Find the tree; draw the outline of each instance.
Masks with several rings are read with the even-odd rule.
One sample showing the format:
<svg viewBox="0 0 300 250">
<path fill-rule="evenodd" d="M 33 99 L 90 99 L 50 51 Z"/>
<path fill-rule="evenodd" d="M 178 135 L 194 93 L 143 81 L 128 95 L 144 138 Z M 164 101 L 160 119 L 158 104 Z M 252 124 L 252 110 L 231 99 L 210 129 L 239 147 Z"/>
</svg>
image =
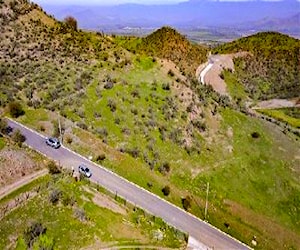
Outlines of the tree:
<svg viewBox="0 0 300 250">
<path fill-rule="evenodd" d="M 76 31 L 77 29 L 77 21 L 74 17 L 70 16 L 67 16 L 64 20 L 65 23 L 71 28 Z"/>
<path fill-rule="evenodd" d="M 25 113 L 20 103 L 16 102 L 13 102 L 9 103 L 9 111 L 10 115 L 14 118 L 16 118 L 24 114 Z"/>
</svg>

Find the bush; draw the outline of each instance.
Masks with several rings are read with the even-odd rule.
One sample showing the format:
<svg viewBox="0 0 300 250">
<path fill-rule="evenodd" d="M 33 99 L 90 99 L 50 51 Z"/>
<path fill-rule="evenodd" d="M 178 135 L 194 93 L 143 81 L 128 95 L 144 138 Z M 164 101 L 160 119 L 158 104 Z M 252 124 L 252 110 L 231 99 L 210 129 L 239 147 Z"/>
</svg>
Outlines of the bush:
<svg viewBox="0 0 300 250">
<path fill-rule="evenodd" d="M 110 81 L 108 82 L 104 85 L 105 90 L 106 89 L 112 89 L 114 87 L 114 83 Z"/>
<path fill-rule="evenodd" d="M 107 107 L 108 106 L 110 108 L 111 112 L 115 112 L 117 107 L 116 106 L 116 102 L 112 99 L 108 99 Z"/>
<path fill-rule="evenodd" d="M 167 162 L 166 162 L 161 165 L 163 166 L 160 166 L 158 170 L 159 170 L 160 173 L 165 174 L 169 173 L 171 168 L 169 163 Z"/>
<path fill-rule="evenodd" d="M 260 134 L 258 132 L 254 132 L 251 134 L 252 138 L 256 138 L 255 139 L 260 137 Z"/>
<path fill-rule="evenodd" d="M 17 129 L 17 130 L 14 131 L 12 135 L 12 139 L 15 143 L 16 142 L 20 147 L 22 143 L 26 141 L 26 137 L 20 132 L 21 131 Z"/>
<path fill-rule="evenodd" d="M 168 196 L 170 193 L 170 187 L 169 186 L 165 186 L 162 190 L 162 191 L 165 196 Z"/>
<path fill-rule="evenodd" d="M 57 174 L 61 173 L 61 169 L 55 164 L 56 163 L 52 161 L 48 163 L 47 166 L 48 169 L 50 174 Z"/>
<path fill-rule="evenodd" d="M 170 69 L 168 72 L 168 75 L 172 77 L 176 74 Z"/>
<path fill-rule="evenodd" d="M 75 208 L 74 210 L 74 214 L 75 218 L 79 219 L 81 221 L 86 221 L 87 219 L 86 214 L 84 210 L 80 208 Z"/>
<path fill-rule="evenodd" d="M 46 230 L 46 229 L 42 224 L 37 222 L 33 222 L 30 227 L 27 228 L 24 232 L 24 239 L 27 246 L 31 249 L 34 243 L 34 242 L 40 235 L 45 234 Z"/>
<path fill-rule="evenodd" d="M 170 90 L 170 86 L 169 83 L 163 83 L 162 85 L 162 89 L 164 90 L 168 90 L 166 91 Z"/>
<path fill-rule="evenodd" d="M 181 199 L 182 205 L 185 210 L 186 210 L 190 209 L 191 205 L 191 197 L 190 196 L 186 196 L 186 197 Z"/>
<path fill-rule="evenodd" d="M 96 158 L 97 163 L 98 162 L 103 162 L 101 161 L 105 160 L 106 157 L 105 154 L 99 154 Z"/>
<path fill-rule="evenodd" d="M 10 115 L 14 118 L 16 118 L 20 116 L 25 114 L 25 113 L 20 103 L 16 102 L 13 102 L 9 103 L 9 107 L 8 105 Z"/>
<path fill-rule="evenodd" d="M 65 206 L 73 206 L 76 202 L 75 198 L 72 196 L 67 195 L 69 194 L 64 193 L 62 196 L 62 204 Z"/>
<path fill-rule="evenodd" d="M 71 144 L 73 141 L 72 137 L 68 136 L 66 138 L 66 142 L 69 144 Z"/>
<path fill-rule="evenodd" d="M 62 194 L 60 190 L 56 189 L 52 191 L 49 196 L 49 200 L 53 205 L 57 204 L 60 198 L 61 198 L 61 194 Z"/>
</svg>

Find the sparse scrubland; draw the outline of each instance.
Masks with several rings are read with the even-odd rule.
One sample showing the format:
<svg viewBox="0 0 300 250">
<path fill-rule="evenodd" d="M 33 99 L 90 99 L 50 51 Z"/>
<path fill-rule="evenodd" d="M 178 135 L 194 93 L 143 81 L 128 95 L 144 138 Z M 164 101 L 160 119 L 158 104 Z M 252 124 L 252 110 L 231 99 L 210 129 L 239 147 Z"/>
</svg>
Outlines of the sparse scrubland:
<svg viewBox="0 0 300 250">
<path fill-rule="evenodd" d="M 211 87 L 201 85 L 191 76 L 197 65 L 204 62 L 207 50 L 193 45 L 169 28 L 164 28 L 143 39 L 111 37 L 98 33 L 83 32 L 47 16 L 38 6 L 20 1 L 1 1 L 0 32 L 0 82 L 1 110 L 9 115 L 9 103 L 18 101 L 25 112 L 16 119 L 46 135 L 57 133 L 57 120 L 59 115 L 63 126 L 65 145 L 86 156 L 92 156 L 93 160 L 203 219 L 207 184 L 211 183 L 207 221 L 249 245 L 255 237 L 258 249 L 297 249 L 300 245 L 299 237 L 300 191 L 299 179 L 300 153 L 299 141 L 282 133 L 273 125 L 240 112 L 240 107 L 229 99 L 214 92 Z M 73 216 L 73 207 L 61 205 L 58 213 L 53 215 L 48 198 L 50 187 L 75 190 L 82 189 L 82 184 L 73 182 L 63 175 L 59 178 L 45 177 L 44 183 L 50 182 L 49 187 L 42 190 L 43 195 L 34 198 L 24 206 L 1 219 L 1 225 L 12 223 L 19 226 L 16 214 L 36 210 L 35 203 L 44 204 L 44 208 L 37 217 L 46 229 L 46 237 L 53 239 L 59 238 L 58 242 L 63 245 L 69 240 L 75 244 L 71 230 L 66 228 L 64 237 L 57 235 L 54 228 L 68 220 L 72 225 L 84 228 L 86 241 L 91 244 L 95 243 L 94 236 L 113 242 L 117 231 L 102 234 L 95 226 L 101 223 L 96 217 L 102 212 L 91 200 L 92 195 L 85 193 L 86 198 L 76 197 L 78 209 L 76 215 L 81 215 L 83 210 L 92 223 L 81 222 Z M 262 63 L 269 54 L 257 52 L 253 49 L 247 57 L 235 60 L 236 70 L 233 77 L 229 71 L 225 76 L 239 82 L 239 91 L 234 99 L 243 98 L 247 94 L 258 95 L 257 99 L 282 96 L 288 97 L 299 88 L 295 79 L 295 51 L 289 54 L 280 51 L 279 56 L 293 59 L 284 70 L 286 76 L 281 87 L 277 87 L 271 82 L 265 91 L 247 81 L 248 76 L 240 66 L 248 63 L 254 66 L 247 74 L 254 74 L 255 60 Z M 126 226 L 139 235 L 142 229 L 133 218 L 137 212 L 130 212 Z M 269 61 L 263 75 L 258 72 L 258 79 L 267 79 L 272 73 L 273 59 Z M 6 245 L 12 231 L 8 230 L 1 244 Z M 117 226 L 121 217 L 109 212 Z M 19 228 L 22 232 L 31 225 L 25 223 Z M 298 41 L 286 39 L 296 48 Z M 49 221 L 54 215 L 57 219 L 53 225 Z M 277 45 L 277 41 L 271 39 L 268 43 Z M 21 238 L 16 238 L 19 244 L 25 244 Z M 144 217 L 141 224 L 152 219 Z M 227 52 L 225 47 L 215 52 Z M 279 65 L 279 59 L 275 57 L 275 64 Z M 4 141 L 0 137 L 0 149 Z M 228 47 L 228 52 L 235 51 Z M 136 239 L 133 233 L 131 239 Z M 295 90 L 290 92 L 285 89 Z"/>
</svg>

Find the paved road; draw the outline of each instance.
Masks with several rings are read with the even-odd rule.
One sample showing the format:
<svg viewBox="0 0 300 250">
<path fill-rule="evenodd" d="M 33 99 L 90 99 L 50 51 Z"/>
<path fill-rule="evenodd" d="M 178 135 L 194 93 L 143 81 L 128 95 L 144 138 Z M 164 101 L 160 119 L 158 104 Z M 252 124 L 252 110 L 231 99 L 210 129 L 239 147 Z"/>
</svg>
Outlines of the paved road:
<svg viewBox="0 0 300 250">
<path fill-rule="evenodd" d="M 45 144 L 45 140 L 43 136 L 9 119 L 8 124 L 15 129 L 19 129 L 26 137 L 26 144 L 32 148 L 35 149 L 48 157 L 59 162 L 63 166 L 71 168 L 73 166 L 77 166 L 81 163 L 83 163 L 89 167 L 93 173 L 91 180 L 96 182 L 107 189 L 114 193 L 116 192 L 128 201 L 144 209 L 150 213 L 163 219 L 170 224 L 182 231 L 189 233 L 189 235 L 200 242 L 200 246 L 199 249 L 226 249 L 230 250 L 237 249 L 248 249 L 250 248 L 215 228 L 209 224 L 204 222 L 190 214 L 153 194 L 145 190 L 104 168 L 73 152 L 65 147 L 61 147 L 58 149 L 51 148 Z"/>
</svg>

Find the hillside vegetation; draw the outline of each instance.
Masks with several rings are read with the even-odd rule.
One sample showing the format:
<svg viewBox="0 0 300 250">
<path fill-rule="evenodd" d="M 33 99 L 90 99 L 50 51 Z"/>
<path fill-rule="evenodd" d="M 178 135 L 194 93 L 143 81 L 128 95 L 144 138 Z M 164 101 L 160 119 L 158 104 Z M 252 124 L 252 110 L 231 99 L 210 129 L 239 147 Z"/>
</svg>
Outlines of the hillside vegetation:
<svg viewBox="0 0 300 250">
<path fill-rule="evenodd" d="M 196 70 L 200 64 L 204 63 L 207 59 L 207 55 L 208 49 L 200 45 L 193 44 L 185 37 L 179 33 L 174 29 L 170 27 L 162 27 L 151 34 L 143 38 L 127 38 L 127 41 L 121 43 L 126 48 L 132 51 L 135 51 L 139 53 L 143 53 L 160 58 L 167 59 L 172 61 L 178 66 L 182 73 L 191 78 L 195 77 Z"/>
<path fill-rule="evenodd" d="M 254 235 L 259 249 L 299 248 L 299 194 L 300 190 L 299 181 L 299 142 L 286 136 L 268 124 L 239 112 L 227 97 L 220 96 L 209 87 L 182 75 L 183 70 L 171 62 L 158 57 L 161 52 L 156 46 L 165 50 L 172 60 L 187 66 L 192 73 L 192 67 L 206 58 L 195 59 L 195 53 L 186 54 L 189 49 L 181 37 L 175 38 L 183 44 L 179 45 L 156 33 L 157 39 L 150 35 L 147 43 L 140 39 L 109 37 L 99 34 L 76 30 L 65 22 L 58 22 L 47 15 L 37 6 L 21 1 L 12 7 L 9 0 L 1 3 L 1 60 L 2 70 L 0 75 L 1 101 L 1 111 L 7 115 L 11 101 L 18 101 L 26 112 L 17 120 L 44 134 L 57 136 L 59 118 L 63 128 L 65 145 L 150 191 L 194 214 L 200 218 L 204 218 L 204 213 L 207 183 L 210 182 L 208 221 L 222 230 L 250 245 Z M 19 10 L 21 3 L 29 10 L 24 13 Z M 159 31 L 175 35 L 168 27 Z M 178 54 L 173 55 L 169 42 Z M 39 21 L 34 21 L 33 16 L 40 16 Z M 136 49 L 145 46 L 145 52 Z M 129 51 L 122 47 L 132 46 Z M 155 45 L 149 43 L 152 38 Z"/>
<path fill-rule="evenodd" d="M 100 188 L 85 181 L 76 181 L 70 177 L 70 173 L 62 173 L 53 175 L 47 175 L 38 179 L 14 192 L 0 201 L 0 249 L 80 249 L 84 248 L 91 249 L 115 248 L 125 246 L 129 248 L 142 248 L 146 247 L 157 248 L 167 247 L 171 249 L 183 249 L 186 243 L 184 234 L 165 223 L 159 218 L 146 214 L 143 210 L 127 205 L 125 201 L 118 197 L 113 197 Z"/>
<path fill-rule="evenodd" d="M 213 53 L 233 53 L 243 51 L 247 51 L 250 53 L 245 56 L 234 59 L 235 69 L 236 70 L 235 74 L 240 82 L 244 85 L 245 89 L 250 96 L 251 97 L 257 99 L 285 98 L 298 97 L 300 92 L 300 63 L 300 40 L 279 33 L 271 32 L 263 32 L 248 37 L 242 38 L 232 42 L 220 46 L 213 50 Z"/>
</svg>

